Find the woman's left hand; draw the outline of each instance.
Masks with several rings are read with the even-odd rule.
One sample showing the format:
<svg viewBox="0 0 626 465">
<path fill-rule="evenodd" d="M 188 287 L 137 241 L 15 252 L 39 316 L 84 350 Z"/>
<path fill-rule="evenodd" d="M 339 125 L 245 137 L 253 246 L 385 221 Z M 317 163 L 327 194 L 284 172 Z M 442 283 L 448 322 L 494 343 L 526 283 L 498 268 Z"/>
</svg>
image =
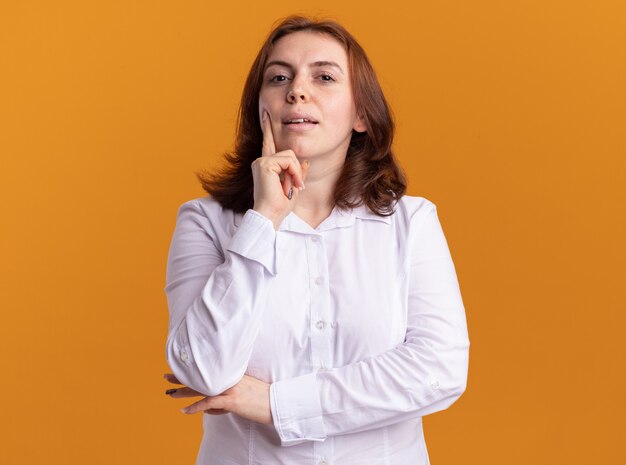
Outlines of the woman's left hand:
<svg viewBox="0 0 626 465">
<path fill-rule="evenodd" d="M 191 414 L 203 411 L 209 414 L 217 414 L 234 413 L 242 417 L 259 423 L 272 424 L 272 418 L 270 404 L 270 384 L 248 375 L 244 375 L 240 382 L 217 396 L 206 396 L 201 400 L 192 404 L 181 410 L 184 413 Z M 172 397 L 177 398 L 203 396 L 203 394 L 185 386 L 177 389 L 165 391 Z M 167 373 L 163 376 L 172 384 L 181 384 L 173 374 Z"/>
</svg>

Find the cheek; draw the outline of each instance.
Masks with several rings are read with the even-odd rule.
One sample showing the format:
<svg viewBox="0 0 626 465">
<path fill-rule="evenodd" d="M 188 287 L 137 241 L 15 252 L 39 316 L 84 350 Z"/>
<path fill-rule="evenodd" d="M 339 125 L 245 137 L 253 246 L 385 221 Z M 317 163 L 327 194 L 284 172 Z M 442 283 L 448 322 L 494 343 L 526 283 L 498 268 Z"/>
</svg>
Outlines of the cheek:
<svg viewBox="0 0 626 465">
<path fill-rule="evenodd" d="M 267 110 L 270 116 L 279 117 L 279 103 L 277 103 L 277 99 L 270 94 L 265 93 L 261 92 L 259 96 L 259 107 L 258 109 L 259 113 L 259 117 L 262 121 L 263 110 Z"/>
<path fill-rule="evenodd" d="M 267 101 L 264 97 L 263 94 L 260 94 L 259 99 L 259 108 L 258 106 L 259 117 L 262 118 L 263 112 L 265 110 L 269 110 L 269 107 Z"/>
<path fill-rule="evenodd" d="M 348 125 L 352 125 L 356 116 L 356 111 L 353 100 L 349 97 L 345 96 L 340 98 L 332 99 L 327 106 L 326 112 L 332 119 L 334 123 L 343 126 Z"/>
</svg>

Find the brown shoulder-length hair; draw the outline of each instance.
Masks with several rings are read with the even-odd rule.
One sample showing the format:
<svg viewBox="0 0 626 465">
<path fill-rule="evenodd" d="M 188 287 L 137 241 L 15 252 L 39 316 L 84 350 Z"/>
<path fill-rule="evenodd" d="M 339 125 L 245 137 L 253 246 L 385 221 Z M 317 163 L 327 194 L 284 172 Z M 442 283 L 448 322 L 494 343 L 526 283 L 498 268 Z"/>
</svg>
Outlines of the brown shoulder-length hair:
<svg viewBox="0 0 626 465">
<path fill-rule="evenodd" d="M 366 126 L 366 132 L 353 131 L 342 172 L 335 187 L 334 196 L 335 205 L 341 209 L 354 208 L 365 203 L 372 212 L 382 216 L 392 215 L 396 201 L 406 192 L 406 178 L 392 152 L 394 125 L 392 115 L 374 71 L 363 49 L 346 29 L 332 20 L 318 20 L 294 14 L 282 20 L 270 33 L 258 54 L 248 75 L 243 91 L 238 117 L 235 147 L 234 152 L 225 154 L 226 167 L 216 173 L 200 172 L 196 173 L 204 189 L 224 207 L 242 213 L 253 207 L 253 181 L 251 163 L 261 155 L 263 136 L 258 110 L 264 67 L 275 42 L 288 34 L 300 31 L 309 31 L 328 35 L 336 39 L 347 51 L 350 80 L 357 113 L 361 116 Z"/>
</svg>

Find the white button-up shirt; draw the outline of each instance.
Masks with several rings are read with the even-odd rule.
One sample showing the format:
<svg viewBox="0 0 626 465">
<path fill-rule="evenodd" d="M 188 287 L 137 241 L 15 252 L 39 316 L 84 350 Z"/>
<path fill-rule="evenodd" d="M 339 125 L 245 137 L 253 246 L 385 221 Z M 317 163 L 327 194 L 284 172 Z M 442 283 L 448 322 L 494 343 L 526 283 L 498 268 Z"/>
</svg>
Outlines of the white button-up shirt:
<svg viewBox="0 0 626 465">
<path fill-rule="evenodd" d="M 197 461 L 197 465 L 292 464 L 363 465 L 412 465 L 429 463 L 420 417 L 449 407 L 466 390 L 469 344 L 464 307 L 453 262 L 433 203 L 422 197 L 402 196 L 393 215 L 384 217 L 373 214 L 364 206 L 346 212 L 336 209 L 315 229 L 291 212 L 276 231 L 268 218 L 250 209 L 243 215 L 224 209 L 209 196 L 185 202 L 179 209 L 168 258 L 165 289 L 170 313 L 166 358 L 173 373 L 183 384 L 212 397 L 237 384 L 245 373 L 271 384 L 270 399 L 273 424 L 260 424 L 232 414 L 216 415 L 203 414 L 204 433 Z"/>
</svg>

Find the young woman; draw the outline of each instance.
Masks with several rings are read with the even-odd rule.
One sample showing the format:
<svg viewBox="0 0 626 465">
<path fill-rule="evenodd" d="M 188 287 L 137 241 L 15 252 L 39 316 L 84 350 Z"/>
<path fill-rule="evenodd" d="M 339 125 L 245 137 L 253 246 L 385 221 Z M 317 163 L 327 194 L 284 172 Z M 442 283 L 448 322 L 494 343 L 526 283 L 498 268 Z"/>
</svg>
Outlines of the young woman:
<svg viewBox="0 0 626 465">
<path fill-rule="evenodd" d="M 235 151 L 227 156 L 228 168 L 221 173 L 199 176 L 208 196 L 188 201 L 180 207 L 169 253 L 165 287 L 170 313 L 166 355 L 173 374 L 164 375 L 170 382 L 185 385 L 166 392 L 173 397 L 204 397 L 186 409 L 188 414 L 203 412 L 204 435 L 196 463 L 201 465 L 252 464 L 428 464 L 421 417 L 449 407 L 466 389 L 469 345 L 464 308 L 453 263 L 433 202 L 424 198 L 405 195 L 406 181 L 392 153 L 393 123 L 387 103 L 365 52 L 340 24 L 295 16 L 283 20 L 269 35 L 252 66 L 243 93 Z"/>
</svg>

